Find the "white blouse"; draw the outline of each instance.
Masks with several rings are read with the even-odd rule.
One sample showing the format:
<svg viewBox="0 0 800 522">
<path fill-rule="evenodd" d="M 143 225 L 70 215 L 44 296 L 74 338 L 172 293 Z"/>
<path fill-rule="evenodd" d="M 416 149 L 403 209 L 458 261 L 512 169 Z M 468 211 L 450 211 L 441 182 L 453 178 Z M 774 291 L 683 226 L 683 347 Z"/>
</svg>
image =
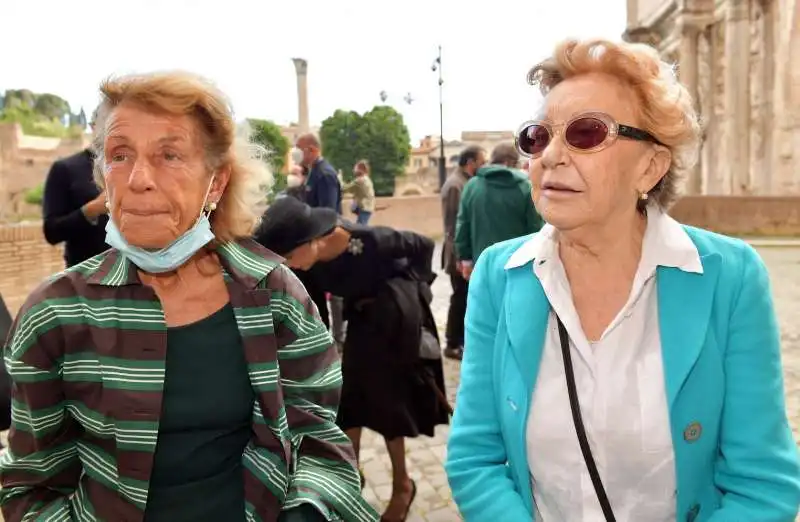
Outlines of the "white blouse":
<svg viewBox="0 0 800 522">
<path fill-rule="evenodd" d="M 583 419 L 594 458 L 617 520 L 621 522 L 674 522 L 676 515 L 676 484 L 669 415 L 662 362 L 655 272 L 658 265 L 680 268 L 684 271 L 702 273 L 702 267 L 697 249 L 680 224 L 656 209 L 648 209 L 648 222 L 644 238 L 641 258 L 628 301 L 597 342 L 589 342 L 584 334 L 572 300 L 570 287 L 558 253 L 554 229 L 548 226 L 517 251 L 508 263 L 534 259 L 534 272 L 542 283 L 546 296 L 568 330 L 577 391 Z M 605 520 L 580 450 L 570 409 L 556 319 L 552 311 L 527 423 L 526 440 L 537 522 L 601 522 Z"/>
</svg>

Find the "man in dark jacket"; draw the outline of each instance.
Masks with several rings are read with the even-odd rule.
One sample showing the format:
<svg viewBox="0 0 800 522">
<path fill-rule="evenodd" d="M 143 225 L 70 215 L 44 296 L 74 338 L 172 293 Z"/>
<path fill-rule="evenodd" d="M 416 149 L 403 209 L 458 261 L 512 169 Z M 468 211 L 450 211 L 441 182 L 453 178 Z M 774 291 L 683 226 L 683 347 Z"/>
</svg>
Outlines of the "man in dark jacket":
<svg viewBox="0 0 800 522">
<path fill-rule="evenodd" d="M 459 169 L 448 177 L 441 189 L 442 210 L 444 225 L 444 238 L 442 254 L 442 267 L 450 277 L 452 289 L 446 328 L 446 346 L 444 352 L 445 356 L 452 359 L 461 359 L 463 353 L 464 333 L 464 321 L 468 288 L 467 281 L 462 277 L 461 268 L 457 261 L 454 246 L 456 230 L 456 222 L 463 188 L 468 181 L 485 162 L 485 151 L 478 146 L 470 146 L 463 150 L 459 157 Z"/>
<path fill-rule="evenodd" d="M 317 137 L 312 133 L 302 135 L 297 139 L 295 147 L 302 152 L 302 166 L 307 173 L 304 184 L 305 190 L 303 201 L 313 208 L 329 208 L 335 210 L 341 216 L 342 210 L 341 206 L 342 196 L 341 184 L 337 173 L 333 166 L 322 156 L 321 145 Z M 339 346 L 343 345 L 345 336 L 344 311 L 344 305 L 342 299 L 336 296 L 330 296 L 331 318 L 331 329 L 334 340 Z M 327 308 L 327 302 L 314 300 L 320 310 Z M 299 276 L 302 280 L 304 276 Z"/>
<path fill-rule="evenodd" d="M 322 155 L 321 146 L 317 137 L 312 134 L 304 134 L 297 139 L 296 148 L 303 152 L 302 164 L 308 172 L 305 182 L 306 193 L 305 202 L 310 206 L 316 208 L 331 208 L 341 215 L 341 187 L 336 170 Z"/>
<path fill-rule="evenodd" d="M 93 169 L 94 154 L 89 148 L 72 156 L 58 160 L 52 165 L 45 182 L 43 198 L 43 229 L 46 240 L 53 245 L 65 242 L 64 255 L 66 266 L 70 267 L 103 252 L 109 248 L 105 241 L 105 228 L 107 221 L 106 196 L 100 190 L 94 180 Z M 91 125 L 94 129 L 94 120 Z"/>
<path fill-rule="evenodd" d="M 519 162 L 519 156 L 514 144 L 500 144 L 493 151 L 489 165 L 478 170 L 475 177 L 467 182 L 462 192 L 456 226 L 455 249 L 463 277 L 468 281 L 473 267 L 479 256 L 486 248 L 498 242 L 536 232 L 543 226 L 544 222 L 536 211 L 531 198 L 531 185 L 525 174 L 516 168 Z"/>
</svg>

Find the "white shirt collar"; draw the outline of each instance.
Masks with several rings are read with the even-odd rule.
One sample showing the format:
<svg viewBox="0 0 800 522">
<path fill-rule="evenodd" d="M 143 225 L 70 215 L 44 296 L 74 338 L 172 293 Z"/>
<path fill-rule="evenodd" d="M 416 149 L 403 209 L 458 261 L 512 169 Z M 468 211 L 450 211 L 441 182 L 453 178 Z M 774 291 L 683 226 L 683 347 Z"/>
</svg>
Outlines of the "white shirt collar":
<svg viewBox="0 0 800 522">
<path fill-rule="evenodd" d="M 682 271 L 703 274 L 703 269 L 698 250 L 682 225 L 653 205 L 647 209 L 648 222 L 643 241 L 640 266 L 662 266 L 678 268 Z M 529 240 L 522 244 L 511 256 L 504 268 L 509 269 L 520 267 L 536 259 L 543 261 L 558 255 L 557 230 L 552 226 L 547 224 Z"/>
</svg>

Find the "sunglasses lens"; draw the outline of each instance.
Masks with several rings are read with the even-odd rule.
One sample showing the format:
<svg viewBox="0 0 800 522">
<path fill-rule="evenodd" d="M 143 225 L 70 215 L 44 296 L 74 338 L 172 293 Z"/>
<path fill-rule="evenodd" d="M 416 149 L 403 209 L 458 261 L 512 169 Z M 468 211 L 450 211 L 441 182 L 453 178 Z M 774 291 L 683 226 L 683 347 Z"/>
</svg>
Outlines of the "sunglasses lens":
<svg viewBox="0 0 800 522">
<path fill-rule="evenodd" d="M 564 137 L 568 144 L 576 149 L 587 150 L 600 146 L 604 142 L 608 136 L 609 131 L 607 125 L 602 121 L 596 118 L 588 117 L 577 119 L 569 124 L 565 131 Z"/>
<path fill-rule="evenodd" d="M 539 154 L 546 148 L 550 140 L 550 134 L 547 128 L 541 125 L 536 124 L 532 124 L 521 130 L 518 137 L 518 143 L 520 151 L 525 154 L 531 156 Z"/>
</svg>

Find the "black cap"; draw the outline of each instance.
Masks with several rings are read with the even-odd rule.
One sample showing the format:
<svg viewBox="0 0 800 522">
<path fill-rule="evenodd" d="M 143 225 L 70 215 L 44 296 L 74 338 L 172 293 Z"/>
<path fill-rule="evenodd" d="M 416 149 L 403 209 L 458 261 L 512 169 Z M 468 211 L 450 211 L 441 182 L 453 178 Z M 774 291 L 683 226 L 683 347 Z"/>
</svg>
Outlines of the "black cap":
<svg viewBox="0 0 800 522">
<path fill-rule="evenodd" d="M 279 255 L 285 255 L 300 246 L 313 240 L 332 233 L 338 222 L 338 215 L 334 210 L 327 208 L 313 208 L 293 197 L 285 196 L 277 199 L 269 206 L 263 217 L 262 222 L 254 236 L 259 243 Z"/>
</svg>

